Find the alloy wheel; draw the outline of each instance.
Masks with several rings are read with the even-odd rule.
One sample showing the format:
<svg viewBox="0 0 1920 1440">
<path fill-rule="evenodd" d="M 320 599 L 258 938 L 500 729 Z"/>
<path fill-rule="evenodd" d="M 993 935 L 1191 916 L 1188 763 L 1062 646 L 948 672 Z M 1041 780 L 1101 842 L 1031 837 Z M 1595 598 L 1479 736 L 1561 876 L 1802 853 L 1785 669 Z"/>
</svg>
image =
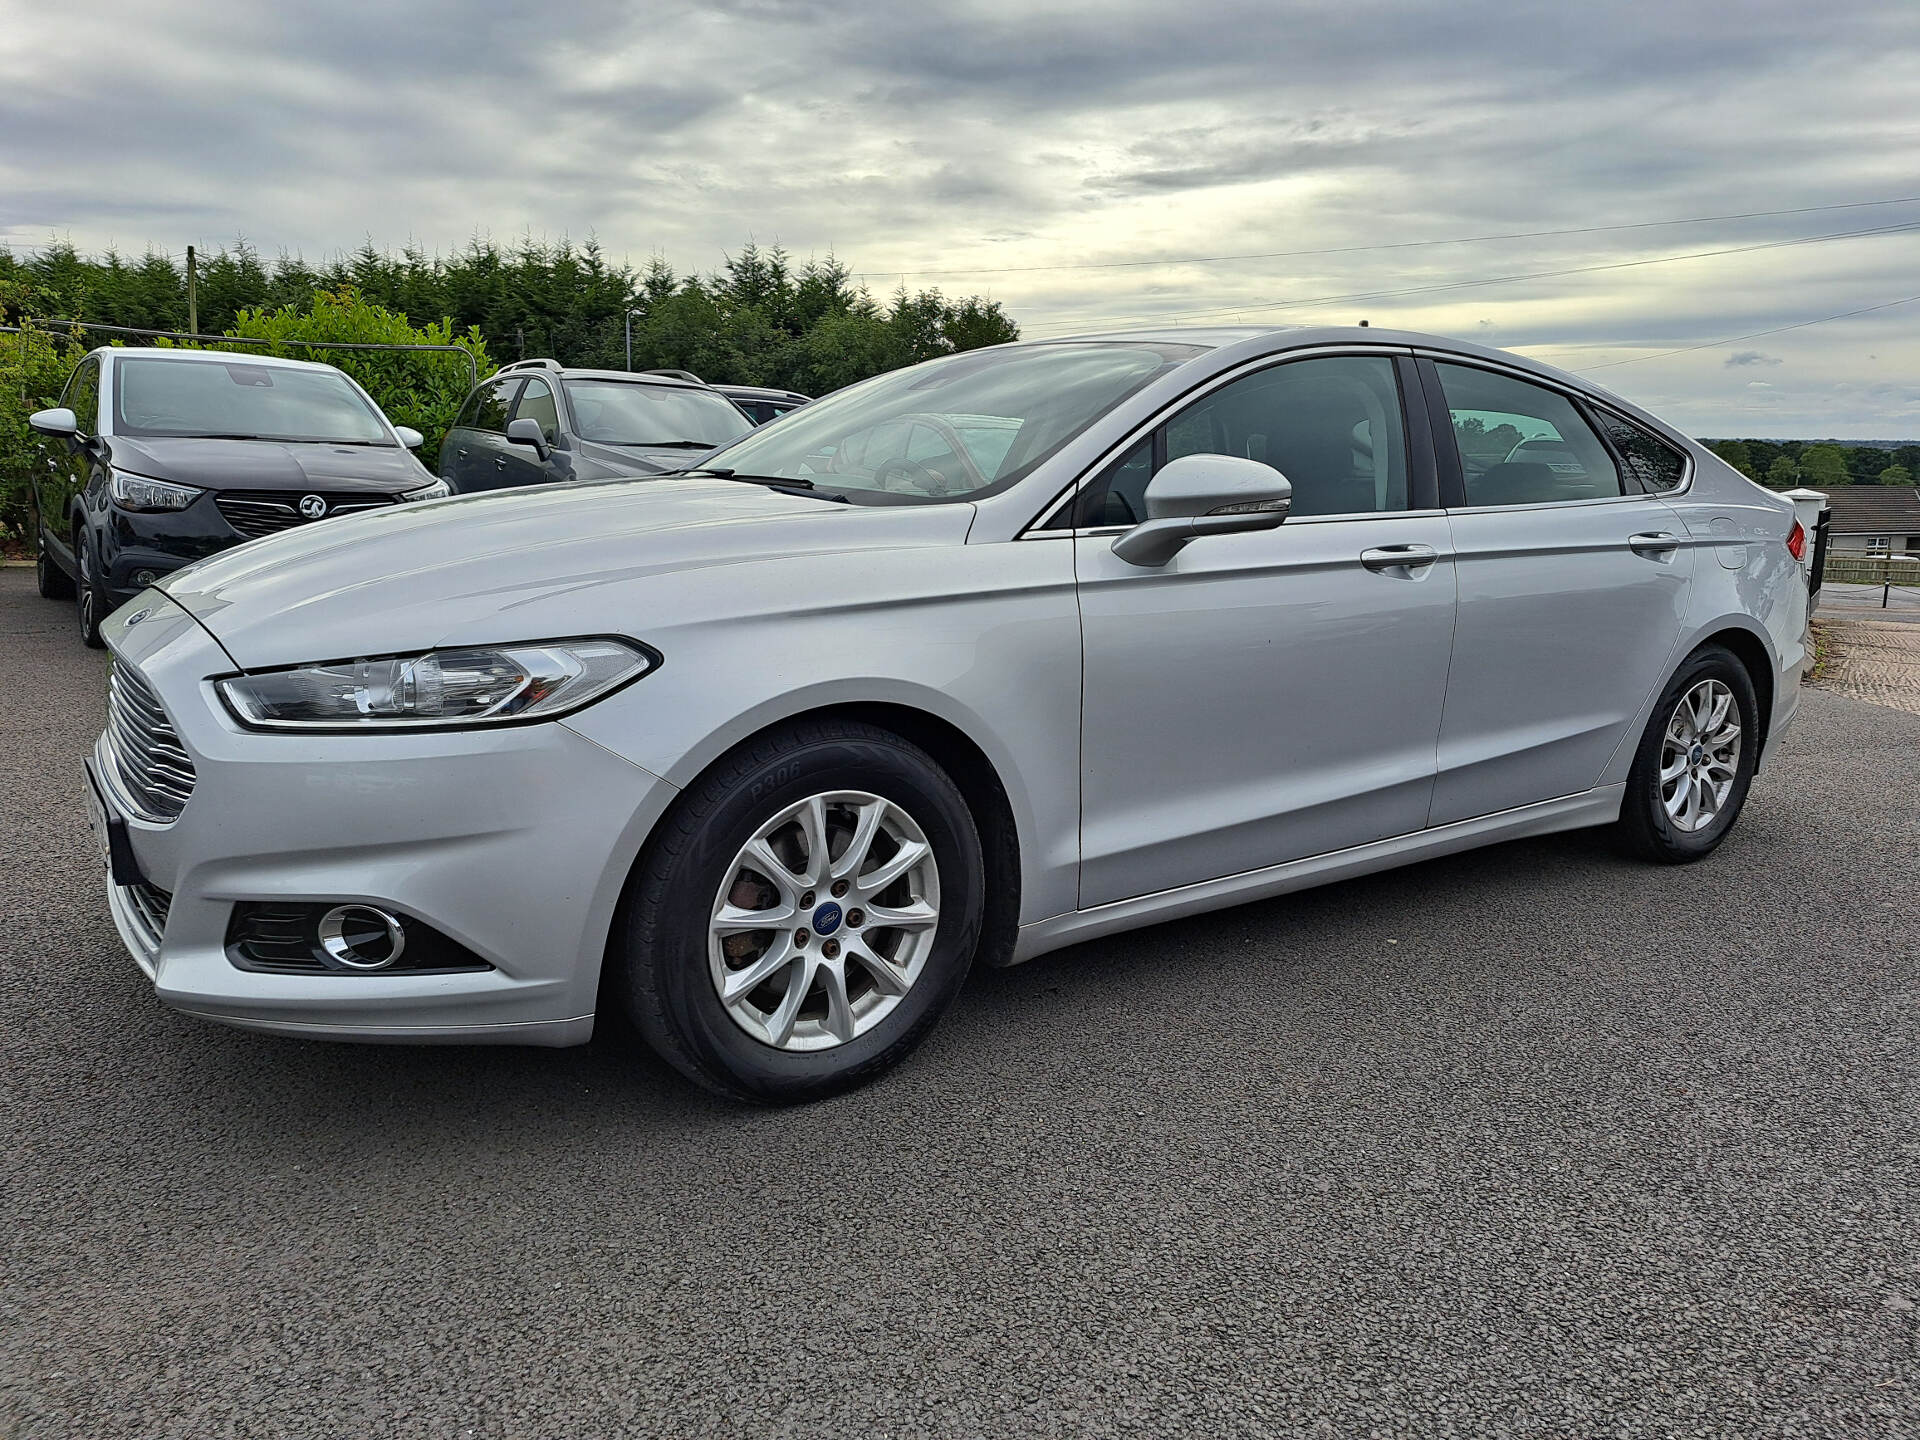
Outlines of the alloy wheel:
<svg viewBox="0 0 1920 1440">
<path fill-rule="evenodd" d="M 1677 830 L 1694 833 L 1712 824 L 1727 803 L 1740 769 L 1742 735 L 1739 708 L 1728 685 L 1710 677 L 1690 687 L 1680 698 L 1670 716 L 1662 738 L 1658 778 L 1661 801 L 1670 822 Z"/>
<path fill-rule="evenodd" d="M 919 823 L 898 803 L 864 791 L 833 791 L 809 797 L 783 809 L 756 830 L 725 871 L 709 917 L 710 977 L 726 1013 L 741 1029 L 763 1043 L 785 1051 L 819 1051 L 843 1045 L 871 1030 L 896 1008 L 920 976 L 933 949 L 939 921 L 939 875 L 934 853 Z"/>
</svg>

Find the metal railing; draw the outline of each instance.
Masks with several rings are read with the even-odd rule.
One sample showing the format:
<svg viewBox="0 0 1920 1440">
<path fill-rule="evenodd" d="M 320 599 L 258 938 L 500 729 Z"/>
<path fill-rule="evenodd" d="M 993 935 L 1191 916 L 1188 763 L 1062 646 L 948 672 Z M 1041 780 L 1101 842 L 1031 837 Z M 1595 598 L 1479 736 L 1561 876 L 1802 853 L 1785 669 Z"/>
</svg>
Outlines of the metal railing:
<svg viewBox="0 0 1920 1440">
<path fill-rule="evenodd" d="M 214 342 L 224 347 L 237 345 L 298 346 L 314 349 L 451 353 L 464 357 L 470 372 L 469 386 L 477 384 L 479 379 L 477 359 L 465 346 L 390 342 L 342 342 L 287 339 L 277 340 L 149 329 L 63 319 L 39 319 L 24 317 L 33 323 L 27 328 L 0 324 L 0 333 L 24 334 L 29 332 L 47 334 L 73 328 L 117 334 L 198 342 Z"/>
</svg>

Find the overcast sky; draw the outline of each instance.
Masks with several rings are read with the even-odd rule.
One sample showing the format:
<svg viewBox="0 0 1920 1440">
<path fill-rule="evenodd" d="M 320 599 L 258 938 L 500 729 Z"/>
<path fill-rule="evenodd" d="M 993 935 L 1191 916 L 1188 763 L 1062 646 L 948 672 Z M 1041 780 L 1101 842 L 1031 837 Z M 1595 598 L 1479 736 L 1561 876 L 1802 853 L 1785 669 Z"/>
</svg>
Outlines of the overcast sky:
<svg viewBox="0 0 1920 1440">
<path fill-rule="evenodd" d="M 64 237 L 84 250 L 215 247 L 236 237 L 318 259 L 363 242 L 453 250 L 473 235 L 597 238 L 614 257 L 708 270 L 750 236 L 803 257 L 833 251 L 881 292 L 901 283 L 992 295 L 1033 337 L 1139 321 L 1358 321 L 1476 337 L 1581 370 L 1700 434 L 1920 437 L 1920 0 L 1597 0 L 1287 3 L 1282 0 L 971 0 L 719 0 L 705 4 L 222 0 L 0 0 L 0 239 L 21 248 Z M 1811 213 L 1433 245 L 1410 243 L 1805 208 Z M 1776 334 L 1737 338 L 1911 297 L 1916 303 Z"/>
</svg>

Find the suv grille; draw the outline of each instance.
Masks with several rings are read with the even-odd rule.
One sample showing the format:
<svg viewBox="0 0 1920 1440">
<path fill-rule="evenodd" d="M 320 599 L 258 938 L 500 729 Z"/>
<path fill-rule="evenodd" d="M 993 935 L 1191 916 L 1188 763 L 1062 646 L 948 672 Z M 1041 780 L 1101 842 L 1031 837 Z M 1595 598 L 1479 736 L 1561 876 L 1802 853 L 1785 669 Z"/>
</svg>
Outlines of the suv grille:
<svg viewBox="0 0 1920 1440">
<path fill-rule="evenodd" d="M 215 494 L 215 503 L 226 521 L 243 536 L 256 538 L 309 522 L 309 517 L 301 513 L 298 505 L 309 494 L 318 494 L 328 505 L 323 518 L 388 507 L 395 497 L 362 493 L 336 494 L 322 492 L 266 491 L 226 491 Z"/>
<path fill-rule="evenodd" d="M 124 798 L 132 804 L 138 818 L 164 824 L 177 818 L 192 794 L 197 774 L 160 702 L 135 669 L 116 661 L 110 671 L 108 718 L 105 747 Z"/>
</svg>

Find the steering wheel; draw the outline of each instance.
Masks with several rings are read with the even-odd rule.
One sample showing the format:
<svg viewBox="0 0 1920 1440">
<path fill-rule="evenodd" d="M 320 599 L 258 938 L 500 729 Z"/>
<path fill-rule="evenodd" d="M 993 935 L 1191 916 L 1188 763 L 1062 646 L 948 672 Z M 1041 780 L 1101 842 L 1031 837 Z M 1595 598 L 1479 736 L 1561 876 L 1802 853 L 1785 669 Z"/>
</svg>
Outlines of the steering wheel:
<svg viewBox="0 0 1920 1440">
<path fill-rule="evenodd" d="M 883 489 L 889 488 L 888 479 L 893 474 L 898 471 L 910 485 L 927 495 L 945 495 L 951 493 L 951 486 L 944 476 L 921 463 L 902 457 L 884 462 L 876 468 L 875 478 Z"/>
</svg>

